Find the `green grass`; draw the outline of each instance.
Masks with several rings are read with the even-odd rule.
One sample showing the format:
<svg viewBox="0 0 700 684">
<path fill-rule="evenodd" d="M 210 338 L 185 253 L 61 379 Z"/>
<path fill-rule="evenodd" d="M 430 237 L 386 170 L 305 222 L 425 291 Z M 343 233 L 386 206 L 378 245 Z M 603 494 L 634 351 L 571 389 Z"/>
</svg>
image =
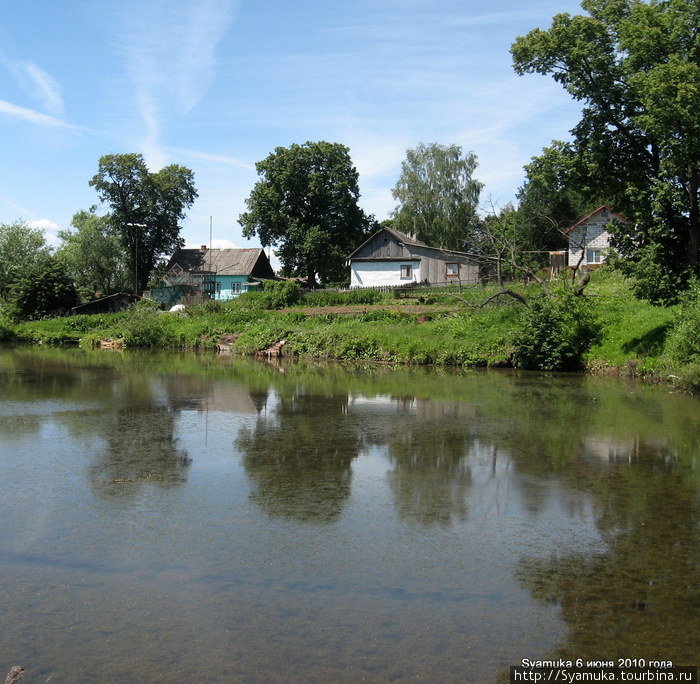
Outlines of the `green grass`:
<svg viewBox="0 0 700 684">
<path fill-rule="evenodd" d="M 659 307 L 635 298 L 628 282 L 617 275 L 601 271 L 591 282 L 586 294 L 595 298 L 595 306 L 602 333 L 600 341 L 589 350 L 587 357 L 589 365 L 616 367 L 635 365 L 642 371 L 652 371 L 659 370 L 663 364 L 664 345 L 668 334 L 674 324 L 678 307 Z"/>
<path fill-rule="evenodd" d="M 526 308 L 511 298 L 501 298 L 483 308 L 471 308 L 453 294 L 475 304 L 497 290 L 494 286 L 461 290 L 415 289 L 409 299 L 396 299 L 390 294 L 312 292 L 292 307 L 276 311 L 259 306 L 256 298 L 246 298 L 224 304 L 213 302 L 175 314 L 157 311 L 146 304 L 125 312 L 90 316 L 84 315 L 18 324 L 0 322 L 0 340 L 32 343 L 59 344 L 80 340 L 88 348 L 100 339 L 122 339 L 126 348 L 213 349 L 223 334 L 238 334 L 231 351 L 243 355 L 262 351 L 281 339 L 286 339 L 285 354 L 302 358 L 320 358 L 454 366 L 497 366 L 510 364 L 518 334 L 522 334 Z M 695 341 L 681 345 L 673 331 L 680 328 L 679 307 L 662 308 L 634 298 L 627 280 L 603 269 L 593 274 L 585 297 L 601 330 L 599 340 L 585 353 L 584 362 L 589 369 L 615 368 L 625 372 L 683 375 L 688 385 L 700 384 L 700 350 Z M 341 305 L 364 303 L 386 304 L 386 308 L 348 315 L 330 312 L 308 317 L 299 306 L 319 306 L 331 303 Z M 435 305 L 431 320 L 419 323 L 416 315 L 404 310 L 404 304 Z M 513 286 L 529 298 L 540 296 L 539 286 Z M 673 353 L 667 342 L 674 339 Z M 454 310 L 445 312 L 445 304 Z M 684 358 L 678 351 L 682 346 Z"/>
</svg>

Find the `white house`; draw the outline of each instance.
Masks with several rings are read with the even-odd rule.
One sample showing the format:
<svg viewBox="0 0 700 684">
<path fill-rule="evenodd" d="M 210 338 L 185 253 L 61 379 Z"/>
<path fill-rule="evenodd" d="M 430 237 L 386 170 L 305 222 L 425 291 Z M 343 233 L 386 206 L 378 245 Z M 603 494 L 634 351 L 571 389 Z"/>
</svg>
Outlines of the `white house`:
<svg viewBox="0 0 700 684">
<path fill-rule="evenodd" d="M 477 256 L 466 253 L 435 248 L 400 232 L 389 228 L 381 228 L 349 255 L 347 260 L 351 270 L 351 288 L 407 285 L 413 283 L 427 282 L 432 284 L 475 283 L 480 281 L 483 267 Z"/>
<path fill-rule="evenodd" d="M 611 236 L 607 229 L 608 224 L 613 221 L 629 224 L 633 223 L 623 215 L 613 211 L 610 206 L 606 204 L 596 209 L 564 231 L 569 240 L 568 261 L 569 266 L 597 267 L 606 260 L 606 252 L 610 247 L 610 240 Z"/>
</svg>

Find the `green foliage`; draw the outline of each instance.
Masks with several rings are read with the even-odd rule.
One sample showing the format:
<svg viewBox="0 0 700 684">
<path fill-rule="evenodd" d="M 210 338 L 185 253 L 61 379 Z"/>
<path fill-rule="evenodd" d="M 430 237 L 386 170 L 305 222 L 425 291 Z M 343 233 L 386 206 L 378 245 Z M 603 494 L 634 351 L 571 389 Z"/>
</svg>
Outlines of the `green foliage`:
<svg viewBox="0 0 700 684">
<path fill-rule="evenodd" d="M 51 255 L 50 249 L 47 245 L 42 230 L 31 228 L 22 221 L 17 221 L 9 224 L 0 224 L 0 299 L 6 297 L 10 287 L 31 271 L 39 267 L 50 259 Z"/>
<path fill-rule="evenodd" d="M 7 298 L 7 310 L 11 318 L 16 321 L 37 319 L 61 314 L 78 304 L 79 298 L 74 285 L 62 264 L 52 256 L 25 272 L 11 287 L 10 293 Z"/>
<path fill-rule="evenodd" d="M 614 253 L 608 256 L 607 263 L 609 267 L 618 270 L 631 280 L 633 293 L 637 298 L 646 300 L 653 304 L 670 305 L 677 303 L 688 285 L 690 274 L 690 269 L 681 268 L 676 264 L 669 263 L 673 260 L 673 252 L 666 252 L 659 243 L 653 243 L 637 249 L 634 258 L 621 257 Z"/>
<path fill-rule="evenodd" d="M 400 204 L 394 213 L 393 228 L 406 233 L 413 233 L 421 240 L 433 246 L 447 249 L 464 250 L 472 247 L 475 237 L 479 197 L 483 184 L 472 177 L 477 165 L 476 155 L 472 152 L 463 155 L 461 147 L 455 144 L 447 146 L 434 143 L 426 145 L 422 143 L 415 148 L 407 150 L 400 177 L 391 193 Z"/>
<path fill-rule="evenodd" d="M 160 257 L 171 252 L 183 243 L 180 237 L 180 223 L 197 196 L 193 172 L 188 168 L 173 164 L 154 173 L 150 173 L 141 154 L 109 154 L 100 158 L 97 174 L 88 183 L 96 189 L 101 200 L 109 205 L 111 212 L 109 219 L 113 229 L 118 234 L 131 274 L 129 282 L 133 283 L 137 274 L 139 292 L 144 289 Z"/>
<path fill-rule="evenodd" d="M 517 39 L 512 48 L 515 70 L 521 74 L 535 72 L 550 75 L 584 106 L 580 123 L 573 129 L 573 142 L 566 148 L 572 159 L 568 185 L 588 199 L 601 198 L 635 221 L 632 225 L 620 225 L 615 229 L 613 246 L 630 259 L 641 262 L 636 278 L 651 301 L 669 301 L 673 278 L 682 286 L 687 269 L 698 272 L 698 246 L 700 242 L 700 214 L 697 209 L 700 190 L 700 60 L 697 26 L 697 0 L 649 0 L 584 0 L 581 5 L 588 15 L 556 14 L 549 30 L 535 30 Z M 670 273 L 670 278 L 654 278 L 653 259 L 660 265 L 659 274 Z"/>
<path fill-rule="evenodd" d="M 263 291 L 249 291 L 240 295 L 235 302 L 236 308 L 267 310 L 286 308 L 295 304 L 301 299 L 301 289 L 299 284 L 293 281 L 264 281 L 264 287 Z"/>
<path fill-rule="evenodd" d="M 340 292 L 329 290 L 317 290 L 309 292 L 303 295 L 303 304 L 307 306 L 314 306 L 318 307 L 331 306 L 337 306 L 359 304 L 374 304 L 378 302 L 382 299 L 381 293 L 375 290 L 367 289 L 355 289 L 347 291 Z"/>
<path fill-rule="evenodd" d="M 557 250 L 566 248 L 568 243 L 562 232 L 588 212 L 605 203 L 585 193 L 585 189 L 581 187 L 577 174 L 577 162 L 576 153 L 571 144 L 554 141 L 525 167 L 526 181 L 518 192 L 518 207 L 513 220 L 513 241 L 520 252 Z M 547 254 L 532 255 L 542 265 L 547 265 Z"/>
<path fill-rule="evenodd" d="M 126 347 L 161 347 L 168 346 L 165 334 L 164 320 L 162 314 L 152 310 L 135 308 L 130 313 L 129 317 L 123 320 L 118 329 Z"/>
<path fill-rule="evenodd" d="M 16 337 L 16 333 L 11 321 L 7 321 L 0 317 L 0 342 L 8 342 L 13 341 Z"/>
<path fill-rule="evenodd" d="M 696 280 L 683 301 L 679 309 L 674 327 L 667 338 L 664 352 L 665 360 L 672 366 L 689 365 L 700 366 L 700 285 Z"/>
<path fill-rule="evenodd" d="M 543 297 L 532 301 L 529 307 L 523 313 L 520 325 L 513 340 L 514 348 L 513 357 L 515 366 L 523 369 L 552 371 L 577 370 L 582 368 L 584 355 L 598 337 L 598 326 L 590 303 L 583 298 L 560 290 L 555 297 Z"/>
<path fill-rule="evenodd" d="M 118 235 L 107 217 L 100 217 L 92 212 L 80 211 L 73 216 L 72 226 L 75 230 L 59 231 L 58 235 L 62 242 L 56 253 L 56 257 L 62 262 L 85 300 L 96 294 L 106 295 L 127 290 L 129 283 L 124 250 L 120 243 Z"/>
<path fill-rule="evenodd" d="M 263 246 L 273 245 L 282 263 L 284 275 L 306 277 L 310 285 L 314 285 L 318 275 L 322 282 L 336 281 L 346 276 L 345 257 L 368 236 L 371 221 L 359 207 L 358 173 L 351 161 L 348 148 L 338 143 L 308 142 L 301 145 L 294 144 L 287 148 L 279 147 L 264 160 L 255 165 L 260 178 L 246 201 L 248 211 L 239 217 L 245 238 L 257 235 Z"/>
</svg>

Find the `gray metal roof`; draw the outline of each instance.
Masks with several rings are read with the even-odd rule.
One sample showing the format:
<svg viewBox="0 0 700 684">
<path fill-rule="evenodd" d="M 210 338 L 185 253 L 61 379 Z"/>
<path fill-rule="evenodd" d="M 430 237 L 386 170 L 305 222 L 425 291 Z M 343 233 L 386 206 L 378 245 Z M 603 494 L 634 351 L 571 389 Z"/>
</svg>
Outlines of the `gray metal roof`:
<svg viewBox="0 0 700 684">
<path fill-rule="evenodd" d="M 173 256 L 167 266 L 168 271 L 177 266 L 188 272 L 212 272 L 218 275 L 251 275 L 260 256 L 264 251 L 260 248 L 242 248 L 240 249 L 179 249 Z"/>
</svg>

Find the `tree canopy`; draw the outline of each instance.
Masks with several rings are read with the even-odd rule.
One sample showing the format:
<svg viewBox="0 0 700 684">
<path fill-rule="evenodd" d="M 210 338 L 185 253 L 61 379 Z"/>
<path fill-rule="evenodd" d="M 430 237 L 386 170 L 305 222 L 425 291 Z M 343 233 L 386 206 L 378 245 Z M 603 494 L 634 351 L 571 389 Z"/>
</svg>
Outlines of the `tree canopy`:
<svg viewBox="0 0 700 684">
<path fill-rule="evenodd" d="M 129 281 L 124 250 L 120 242 L 118 234 L 113 227 L 108 217 L 98 216 L 92 211 L 79 211 L 73 216 L 71 224 L 75 230 L 59 230 L 58 237 L 63 241 L 56 253 L 57 258 L 62 262 L 73 279 L 78 290 L 86 297 L 99 293 L 106 295 L 126 290 L 129 286 Z"/>
<path fill-rule="evenodd" d="M 345 258 L 367 237 L 372 221 L 359 206 L 358 174 L 349 155 L 349 149 L 341 144 L 321 141 L 276 148 L 268 157 L 255 165 L 260 179 L 255 185 L 246 203 L 248 211 L 240 215 L 239 220 L 245 237 L 257 236 L 264 248 L 272 245 L 281 261 L 285 275 L 305 277 L 311 286 L 316 283 L 317 276 L 324 282 L 345 279 Z"/>
<path fill-rule="evenodd" d="M 126 252 L 131 278 L 139 292 L 144 289 L 159 258 L 183 244 L 180 234 L 180 223 L 197 196 L 193 172 L 186 167 L 174 164 L 165 167 L 154 173 L 149 171 L 141 154 L 111 154 L 100 157 L 97 174 L 88 183 L 97 190 L 100 199 L 110 207 L 109 220 Z"/>
<path fill-rule="evenodd" d="M 9 288 L 37 266 L 49 260 L 51 256 L 51 250 L 47 244 L 42 230 L 30 227 L 22 221 L 17 221 L 7 224 L 0 224 L 0 298 L 4 297 L 9 293 Z"/>
<path fill-rule="evenodd" d="M 478 223 L 477 212 L 479 197 L 483 184 L 472 177 L 478 162 L 473 151 L 463 155 L 460 145 L 421 144 L 407 151 L 400 176 L 392 192 L 399 205 L 394 212 L 394 228 L 413 235 L 432 246 L 463 251 L 473 246 Z"/>
<path fill-rule="evenodd" d="M 652 260 L 660 270 L 676 274 L 698 272 L 700 235 L 698 205 L 700 158 L 700 42 L 697 0 L 583 0 L 582 7 L 588 15 L 557 14 L 548 30 L 537 29 L 517 39 L 512 48 L 515 70 L 521 74 L 535 72 L 551 76 L 583 105 L 581 120 L 574 128 L 571 149 L 576 158 L 570 181 L 585 195 L 603 197 L 618 210 L 635 219 L 637 227 L 617 227 L 615 245 L 630 259 L 631 269 L 640 264 L 639 276 Z M 658 292 L 656 299 L 666 299 L 668 293 Z"/>
</svg>

